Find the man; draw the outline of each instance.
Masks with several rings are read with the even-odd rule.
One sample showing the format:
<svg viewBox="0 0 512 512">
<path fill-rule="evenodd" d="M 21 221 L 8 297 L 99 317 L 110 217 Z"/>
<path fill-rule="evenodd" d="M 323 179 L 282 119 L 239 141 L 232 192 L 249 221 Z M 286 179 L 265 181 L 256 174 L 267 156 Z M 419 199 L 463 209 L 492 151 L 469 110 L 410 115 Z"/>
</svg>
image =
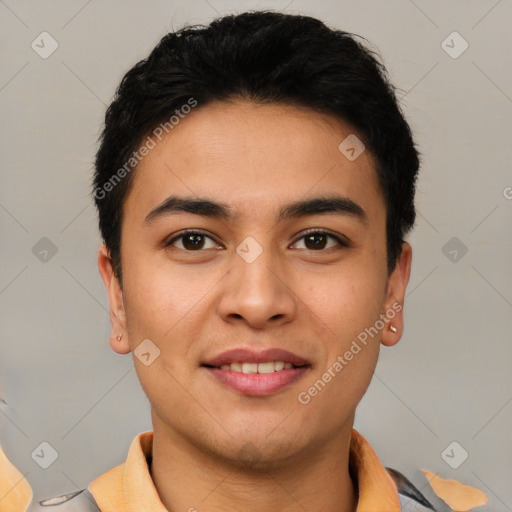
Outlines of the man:
<svg viewBox="0 0 512 512">
<path fill-rule="evenodd" d="M 111 347 L 120 354 L 133 353 L 136 371 L 151 405 L 153 430 L 135 437 L 125 463 L 105 473 L 65 503 L 97 506 L 102 512 L 155 511 L 261 511 L 392 512 L 402 510 L 469 510 L 474 489 L 437 479 L 437 496 L 424 474 L 415 486 L 396 471 L 384 468 L 366 439 L 353 428 L 356 408 L 368 387 L 378 359 L 380 345 L 395 346 L 404 330 L 403 308 L 413 252 L 405 237 L 415 223 L 414 193 L 419 161 L 411 133 L 380 62 L 354 35 L 330 29 L 314 18 L 259 11 L 220 18 L 207 27 L 190 27 L 165 36 L 148 57 L 127 72 L 107 113 L 96 164 L 93 193 L 104 243 L 98 253 L 99 270 L 108 294 L 112 322 Z M 462 504 L 454 496 L 454 486 L 470 501 Z"/>
</svg>

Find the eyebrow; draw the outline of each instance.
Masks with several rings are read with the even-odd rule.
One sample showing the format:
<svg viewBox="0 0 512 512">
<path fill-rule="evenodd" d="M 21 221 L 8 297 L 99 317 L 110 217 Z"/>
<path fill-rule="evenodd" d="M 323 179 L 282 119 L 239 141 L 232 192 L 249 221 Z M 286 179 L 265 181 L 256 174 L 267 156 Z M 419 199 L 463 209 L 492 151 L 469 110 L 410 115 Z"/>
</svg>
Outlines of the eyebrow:
<svg viewBox="0 0 512 512">
<path fill-rule="evenodd" d="M 369 216 L 360 205 L 347 197 L 337 195 L 325 197 L 315 197 L 296 201 L 283 206 L 280 210 L 278 216 L 278 223 L 289 219 L 322 214 L 334 214 L 352 217 L 367 225 Z M 233 215 L 229 206 L 225 203 L 217 202 L 207 198 L 181 197 L 172 194 L 147 214 L 142 226 L 147 226 L 160 218 L 177 213 L 187 213 L 226 220 L 232 219 Z"/>
</svg>

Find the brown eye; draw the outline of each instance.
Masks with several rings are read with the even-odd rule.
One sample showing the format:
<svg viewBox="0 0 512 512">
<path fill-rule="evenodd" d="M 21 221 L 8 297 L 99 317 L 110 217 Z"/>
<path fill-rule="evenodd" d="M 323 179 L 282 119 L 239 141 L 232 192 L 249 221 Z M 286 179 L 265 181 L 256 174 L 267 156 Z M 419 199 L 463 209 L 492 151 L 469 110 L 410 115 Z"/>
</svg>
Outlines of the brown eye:
<svg viewBox="0 0 512 512">
<path fill-rule="evenodd" d="M 324 249 L 327 243 L 327 239 L 328 237 L 324 234 L 312 234 L 304 237 L 306 247 L 309 249 Z"/>
<path fill-rule="evenodd" d="M 191 250 L 202 249 L 205 243 L 204 236 L 199 234 L 189 234 L 182 237 L 182 241 L 183 245 L 187 250 Z"/>
<path fill-rule="evenodd" d="M 311 231 L 300 238 L 294 245 L 298 244 L 302 239 L 304 242 L 304 247 L 297 247 L 299 248 L 303 248 L 314 251 L 319 251 L 332 248 L 336 246 L 348 247 L 348 244 L 339 237 L 335 235 L 328 232 L 322 231 Z M 328 241 L 333 239 L 334 243 L 333 243 Z"/>
<path fill-rule="evenodd" d="M 219 247 L 212 238 L 202 233 L 193 231 L 187 231 L 189 232 L 184 232 L 165 243 L 165 247 L 173 246 L 186 251 L 199 251 L 205 249 Z M 211 246 L 207 246 L 209 240 Z"/>
</svg>

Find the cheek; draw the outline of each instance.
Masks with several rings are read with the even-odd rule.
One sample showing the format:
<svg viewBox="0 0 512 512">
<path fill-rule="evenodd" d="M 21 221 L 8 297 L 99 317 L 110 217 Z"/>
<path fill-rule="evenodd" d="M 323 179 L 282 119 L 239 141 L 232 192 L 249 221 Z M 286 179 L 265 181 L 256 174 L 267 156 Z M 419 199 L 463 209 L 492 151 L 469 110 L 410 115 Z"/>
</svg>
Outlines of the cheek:
<svg viewBox="0 0 512 512">
<path fill-rule="evenodd" d="M 322 340 L 321 347 L 325 354 L 320 365 L 303 390 L 306 394 L 306 399 L 315 397 L 314 409 L 318 412 L 332 410 L 347 411 L 355 408 L 368 388 L 377 363 L 380 346 L 380 332 L 376 334 L 368 329 L 374 325 L 381 311 L 381 294 L 370 286 L 364 286 L 355 278 L 345 280 L 335 293 L 329 295 L 330 300 L 322 296 L 322 306 L 317 312 L 319 316 L 323 315 L 324 322 L 329 328 Z"/>
<path fill-rule="evenodd" d="M 138 330 L 144 329 L 155 335 L 161 336 L 168 332 L 174 325 L 182 319 L 198 300 L 200 289 L 195 282 L 188 279 L 184 273 L 172 269 L 161 262 L 155 263 L 150 261 L 150 258 L 141 256 L 137 258 L 126 258 L 125 285 L 127 292 L 127 320 L 132 322 L 132 327 Z"/>
<path fill-rule="evenodd" d="M 384 298 L 384 280 L 369 266 L 359 269 L 355 267 L 347 268 L 335 274 L 331 274 L 321 279 L 315 278 L 315 284 L 308 282 L 303 295 L 305 304 L 323 321 L 333 337 L 343 345 L 348 339 L 356 336 L 365 328 L 373 325 L 381 310 Z"/>
<path fill-rule="evenodd" d="M 195 337 L 195 310 L 193 306 L 199 300 L 194 294 L 194 287 L 183 278 L 167 274 L 157 267 L 135 265 L 130 268 L 130 272 L 125 284 L 129 297 L 125 302 L 127 329 L 132 353 L 144 339 L 149 339 L 156 346 L 158 355 L 151 364 L 147 366 L 137 359 L 137 352 L 134 353 L 135 368 L 142 388 L 154 408 L 162 414 L 170 407 L 182 407 L 182 401 L 187 398 L 182 386 L 191 370 L 194 358 L 190 356 L 191 346 L 189 339 Z"/>
<path fill-rule="evenodd" d="M 201 339 L 201 329 L 205 322 L 206 309 L 212 307 L 208 299 L 208 294 L 214 283 L 214 276 L 202 276 L 192 269 L 178 269 L 166 263 L 153 264 L 142 258 L 136 260 L 126 258 L 125 284 L 126 296 L 125 302 L 127 329 L 132 352 L 145 339 L 151 340 L 160 350 L 157 368 L 165 377 L 165 373 L 183 377 L 193 369 L 198 357 L 193 353 L 198 347 L 190 341 Z M 141 369 L 137 368 L 142 381 L 152 378 Z"/>
</svg>

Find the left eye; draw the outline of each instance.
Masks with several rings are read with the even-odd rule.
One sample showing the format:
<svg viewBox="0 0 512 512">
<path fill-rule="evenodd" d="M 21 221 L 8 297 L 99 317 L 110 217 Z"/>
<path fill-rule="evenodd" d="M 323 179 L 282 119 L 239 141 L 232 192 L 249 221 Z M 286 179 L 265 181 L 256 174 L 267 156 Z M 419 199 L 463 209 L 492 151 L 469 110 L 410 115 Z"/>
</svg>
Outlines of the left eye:
<svg viewBox="0 0 512 512">
<path fill-rule="evenodd" d="M 338 237 L 328 232 L 320 231 L 312 231 L 301 237 L 294 245 L 303 240 L 305 247 L 300 247 L 310 250 L 319 250 L 328 249 L 333 247 L 339 245 L 347 247 L 348 245 Z M 328 244 L 329 238 L 335 242 L 329 246 Z"/>
</svg>

